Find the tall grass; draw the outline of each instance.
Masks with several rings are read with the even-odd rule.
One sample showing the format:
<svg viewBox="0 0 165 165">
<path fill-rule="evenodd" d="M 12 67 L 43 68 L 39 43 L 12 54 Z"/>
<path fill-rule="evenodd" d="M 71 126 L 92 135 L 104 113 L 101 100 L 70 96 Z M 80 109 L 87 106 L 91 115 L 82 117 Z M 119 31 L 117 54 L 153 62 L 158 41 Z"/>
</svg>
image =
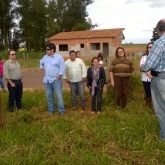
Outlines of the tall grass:
<svg viewBox="0 0 165 165">
<path fill-rule="evenodd" d="M 42 90 L 36 90 L 33 92 L 24 92 L 23 99 L 23 109 L 20 111 L 16 111 L 13 113 L 7 112 L 7 93 L 2 94 L 3 105 L 5 109 L 5 115 L 7 126 L 6 130 L 0 130 L 0 164 L 5 165 L 86 165 L 165 165 L 165 144 L 159 141 L 158 137 L 159 127 L 157 119 L 151 110 L 145 107 L 145 104 L 143 98 L 143 89 L 139 75 L 135 74 L 131 78 L 131 83 L 129 87 L 129 92 L 128 103 L 125 109 L 121 110 L 116 110 L 114 104 L 114 90 L 110 89 L 108 93 L 103 95 L 103 104 L 102 113 L 98 115 L 91 115 L 90 110 L 90 97 L 88 92 L 86 92 L 88 110 L 86 112 L 82 112 L 79 104 L 78 111 L 71 111 L 70 94 L 68 91 L 64 91 L 64 97 L 66 113 L 64 116 L 58 116 L 57 110 L 53 116 L 47 114 L 47 102 L 45 96 L 45 92 Z"/>
</svg>

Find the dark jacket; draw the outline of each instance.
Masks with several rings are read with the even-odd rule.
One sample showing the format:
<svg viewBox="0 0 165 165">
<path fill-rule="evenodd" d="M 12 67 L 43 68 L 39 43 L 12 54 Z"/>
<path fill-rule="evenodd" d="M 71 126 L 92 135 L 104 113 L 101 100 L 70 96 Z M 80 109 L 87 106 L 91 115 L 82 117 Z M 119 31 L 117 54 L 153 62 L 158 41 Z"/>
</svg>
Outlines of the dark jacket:
<svg viewBox="0 0 165 165">
<path fill-rule="evenodd" d="M 105 71 L 103 67 L 100 67 L 99 70 L 99 79 L 97 83 L 97 87 L 99 88 L 103 88 L 104 86 L 105 83 L 106 85 L 106 78 Z M 87 73 L 87 86 L 88 88 L 92 86 L 93 78 L 93 67 L 89 67 L 91 68 L 88 68 Z"/>
</svg>

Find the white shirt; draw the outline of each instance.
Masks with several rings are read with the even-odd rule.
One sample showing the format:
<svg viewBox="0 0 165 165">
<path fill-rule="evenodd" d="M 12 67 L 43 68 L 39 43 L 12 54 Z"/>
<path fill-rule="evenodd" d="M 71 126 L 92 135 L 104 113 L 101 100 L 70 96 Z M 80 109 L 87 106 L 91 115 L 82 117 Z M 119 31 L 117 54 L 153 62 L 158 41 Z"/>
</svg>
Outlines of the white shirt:
<svg viewBox="0 0 165 165">
<path fill-rule="evenodd" d="M 142 81 L 148 82 L 146 81 L 150 82 L 151 80 L 146 74 L 145 72 L 142 72 Z M 142 56 L 142 57 L 140 61 L 140 67 L 144 64 L 147 58 L 147 55 L 146 55 Z"/>
<path fill-rule="evenodd" d="M 82 81 L 82 78 L 86 78 L 87 74 L 87 70 L 85 65 L 83 61 L 79 58 L 77 58 L 73 61 L 72 62 L 69 58 L 66 62 L 65 60 L 65 65 L 66 69 L 65 73 L 63 77 L 65 79 L 69 79 L 70 82 L 77 82 Z"/>
</svg>

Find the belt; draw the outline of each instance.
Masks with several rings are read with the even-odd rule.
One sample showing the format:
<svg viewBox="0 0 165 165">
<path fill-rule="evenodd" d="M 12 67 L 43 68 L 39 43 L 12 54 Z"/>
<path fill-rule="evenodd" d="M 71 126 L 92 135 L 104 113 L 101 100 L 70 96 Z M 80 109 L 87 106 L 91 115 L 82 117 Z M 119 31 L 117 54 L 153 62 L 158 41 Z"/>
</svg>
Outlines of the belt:
<svg viewBox="0 0 165 165">
<path fill-rule="evenodd" d="M 158 74 L 165 74 L 165 72 L 158 72 Z"/>
<path fill-rule="evenodd" d="M 20 82 L 22 80 L 20 79 L 16 80 L 12 79 L 9 80 L 16 82 Z"/>
<path fill-rule="evenodd" d="M 151 75 L 156 77 L 160 74 L 165 74 L 165 71 L 160 72 L 156 71 L 151 71 Z"/>
</svg>

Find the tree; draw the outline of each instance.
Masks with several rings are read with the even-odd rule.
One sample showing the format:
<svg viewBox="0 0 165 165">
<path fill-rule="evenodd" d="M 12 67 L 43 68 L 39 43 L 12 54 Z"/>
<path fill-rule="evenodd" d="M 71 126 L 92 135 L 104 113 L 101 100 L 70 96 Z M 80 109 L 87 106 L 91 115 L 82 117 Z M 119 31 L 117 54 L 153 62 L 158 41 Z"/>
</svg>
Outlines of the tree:
<svg viewBox="0 0 165 165">
<path fill-rule="evenodd" d="M 57 22 L 60 26 L 61 27 L 61 31 L 66 31 L 89 30 L 93 28 L 98 25 L 93 25 L 90 18 L 88 18 L 87 7 L 89 4 L 93 3 L 93 0 L 83 0 L 85 1 L 79 0 L 57 0 Z"/>
<path fill-rule="evenodd" d="M 153 30 L 153 33 L 151 41 L 153 42 L 157 40 L 158 38 L 159 40 L 159 36 L 157 31 L 155 27 Z"/>
<path fill-rule="evenodd" d="M 14 25 L 15 27 L 14 19 L 15 15 L 14 15 L 15 13 L 14 9 L 15 5 L 15 1 L 13 0 L 0 0 L 0 7 L 1 5 L 0 10 L 0 48 L 1 50 L 6 49 L 8 49 L 11 41 L 10 42 L 11 38 L 11 29 Z"/>
</svg>

